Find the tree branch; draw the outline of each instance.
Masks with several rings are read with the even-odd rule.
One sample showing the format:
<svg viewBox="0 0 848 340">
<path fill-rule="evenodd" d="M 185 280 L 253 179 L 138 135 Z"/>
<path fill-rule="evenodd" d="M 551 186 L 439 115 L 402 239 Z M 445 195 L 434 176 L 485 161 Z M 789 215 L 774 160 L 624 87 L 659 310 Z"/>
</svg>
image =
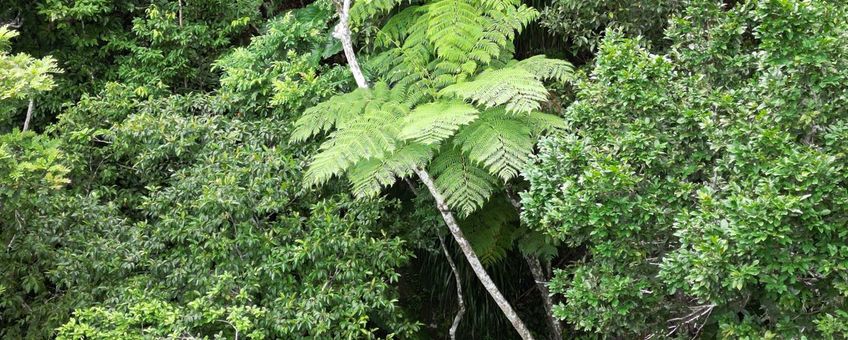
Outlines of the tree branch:
<svg viewBox="0 0 848 340">
<path fill-rule="evenodd" d="M 415 168 L 414 171 L 419 178 L 428 189 L 431 195 L 435 199 L 437 207 L 447 225 L 449 230 L 465 256 L 474 272 L 495 302 L 522 338 L 523 339 L 533 339 L 532 334 L 499 290 L 485 269 L 468 241 L 465 237 L 453 215 L 442 196 L 436 187 L 429 174 L 424 170 L 420 168 Z"/>
<path fill-rule="evenodd" d="M 34 109 L 34 99 L 30 99 L 29 102 L 27 111 L 23 127 L 23 131 L 27 131 L 29 128 L 30 123 Z"/>
<path fill-rule="evenodd" d="M 451 268 L 455 281 L 459 308 L 455 316 L 449 331 L 451 340 L 456 340 L 456 332 L 460 322 L 466 310 L 463 298 L 460 274 L 445 244 L 444 237 L 440 234 L 438 235 L 442 249 Z"/>
</svg>

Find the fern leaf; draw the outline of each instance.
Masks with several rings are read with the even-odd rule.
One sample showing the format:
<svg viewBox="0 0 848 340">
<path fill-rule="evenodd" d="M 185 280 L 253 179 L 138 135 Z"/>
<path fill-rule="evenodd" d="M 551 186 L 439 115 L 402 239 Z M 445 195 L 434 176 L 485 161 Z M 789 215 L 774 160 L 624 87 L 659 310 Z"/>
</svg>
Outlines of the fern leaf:
<svg viewBox="0 0 848 340">
<path fill-rule="evenodd" d="M 385 154 L 394 151 L 398 142 L 397 135 L 399 131 L 398 124 L 401 118 L 409 114 L 409 106 L 401 100 L 404 91 L 403 87 L 390 89 L 385 83 L 378 83 L 370 91 L 371 100 L 356 105 L 363 105 L 362 114 L 356 115 L 344 124 L 336 124 L 337 128 L 320 147 L 318 153 L 313 158 L 305 174 L 304 184 L 308 186 L 322 184 L 332 177 L 343 173 L 358 162 L 369 158 L 381 158 Z"/>
<path fill-rule="evenodd" d="M 425 165 L 433 157 L 433 147 L 417 143 L 410 143 L 399 147 L 398 149 L 382 158 L 374 158 L 357 163 L 348 173 L 348 178 L 351 182 L 354 195 L 358 197 L 372 197 L 378 194 L 383 187 L 391 186 L 397 179 L 409 176 L 413 168 Z"/>
<path fill-rule="evenodd" d="M 427 5 L 429 16 L 429 26 L 426 34 L 434 47 L 437 55 L 441 58 L 452 61 L 463 61 L 468 59 L 468 54 L 473 51 L 476 43 L 483 36 L 483 29 L 479 22 L 481 12 L 472 0 L 438 0 Z"/>
<path fill-rule="evenodd" d="M 507 111 L 515 113 L 537 110 L 541 107 L 540 103 L 547 100 L 548 92 L 540 80 L 533 74 L 521 68 L 509 67 L 501 69 L 486 71 L 477 76 L 474 80 L 449 86 L 439 92 L 444 95 L 454 95 L 465 99 L 488 108 L 505 105 Z"/>
<path fill-rule="evenodd" d="M 520 116 L 507 114 L 501 107 L 483 112 L 478 120 L 461 130 L 454 140 L 455 145 L 460 146 L 463 152 L 472 160 L 487 168 L 489 172 L 507 181 L 518 175 L 523 168 L 529 163 L 531 154 L 535 143 L 534 129 L 530 122 Z"/>
<path fill-rule="evenodd" d="M 514 246 L 516 239 L 519 235 L 519 219 L 516 210 L 503 198 L 494 198 L 482 208 L 459 222 L 464 234 L 484 265 L 491 265 L 503 260 Z"/>
<path fill-rule="evenodd" d="M 477 119 L 478 110 L 466 103 L 458 101 L 439 101 L 418 106 L 413 110 L 411 114 L 404 118 L 399 136 L 400 139 L 411 140 L 425 144 L 435 144 L 452 136 L 461 126 L 469 123 Z"/>
<path fill-rule="evenodd" d="M 344 125 L 354 118 L 360 116 L 366 107 L 374 98 L 373 93 L 368 89 L 358 89 L 352 92 L 335 96 L 321 103 L 306 110 L 301 118 L 296 121 L 294 130 L 290 138 L 290 142 L 301 142 L 321 133 L 329 131 L 338 125 Z"/>
<path fill-rule="evenodd" d="M 552 79 L 560 81 L 565 81 L 573 79 L 573 75 L 574 69 L 572 64 L 566 61 L 557 59 L 549 59 L 542 55 L 538 55 L 523 60 L 516 63 L 515 67 L 523 69 L 533 74 L 538 79 L 547 80 Z"/>
<path fill-rule="evenodd" d="M 467 216 L 482 206 L 494 192 L 496 179 L 483 169 L 478 167 L 455 148 L 449 146 L 443 148 L 430 164 L 430 169 L 435 179 L 434 183 L 440 192 L 445 196 L 445 200 L 449 207 L 459 210 L 463 216 Z"/>
</svg>

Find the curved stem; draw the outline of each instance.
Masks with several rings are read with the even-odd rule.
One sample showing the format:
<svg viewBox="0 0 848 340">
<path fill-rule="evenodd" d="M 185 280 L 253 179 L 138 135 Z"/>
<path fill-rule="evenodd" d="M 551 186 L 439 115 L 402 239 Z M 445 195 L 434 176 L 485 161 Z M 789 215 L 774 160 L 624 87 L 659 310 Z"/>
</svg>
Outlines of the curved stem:
<svg viewBox="0 0 848 340">
<path fill-rule="evenodd" d="M 451 340 L 456 340 L 456 332 L 466 310 L 463 298 L 460 275 L 454 262 L 445 244 L 444 237 L 439 233 L 439 238 L 442 249 L 451 268 L 455 281 L 459 308 L 455 316 L 452 324 L 450 328 L 449 333 Z"/>
</svg>

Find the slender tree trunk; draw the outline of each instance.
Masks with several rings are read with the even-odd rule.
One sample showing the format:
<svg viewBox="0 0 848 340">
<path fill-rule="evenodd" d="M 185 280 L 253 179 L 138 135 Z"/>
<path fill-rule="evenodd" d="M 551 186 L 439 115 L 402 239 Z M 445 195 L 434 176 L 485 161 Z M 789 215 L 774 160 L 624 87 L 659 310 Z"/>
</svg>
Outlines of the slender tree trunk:
<svg viewBox="0 0 848 340">
<path fill-rule="evenodd" d="M 548 276 L 545 273 L 538 258 L 531 255 L 523 255 L 528 265 L 544 304 L 547 322 L 551 332 L 551 338 L 558 340 L 562 339 L 562 328 L 560 322 L 555 317 L 552 310 L 553 306 L 553 302 L 548 288 L 546 284 Z M 507 189 L 506 195 L 511 204 L 520 212 L 521 206 L 520 202 Z"/>
<path fill-rule="evenodd" d="M 417 168 L 413 170 L 427 188 L 435 200 L 438 208 L 449 230 L 471 266 L 475 274 L 521 337 L 525 340 L 532 340 L 533 336 L 495 284 L 485 269 L 468 241 L 464 236 L 454 217 L 427 171 L 423 169 Z M 333 37 L 340 40 L 351 71 L 359 88 L 368 88 L 368 85 L 358 63 L 352 44 L 349 26 L 349 13 L 351 0 L 334 0 L 340 19 L 339 24 L 334 28 Z"/>
<path fill-rule="evenodd" d="M 333 36 L 341 42 L 345 56 L 352 74 L 359 88 L 367 88 L 368 86 L 364 76 L 359 65 L 353 49 L 351 35 L 349 25 L 349 13 L 351 2 L 351 0 L 334 0 L 339 14 L 339 22 L 333 32 Z"/>
<path fill-rule="evenodd" d="M 538 290 L 543 300 L 547 318 L 546 319 L 551 331 L 551 338 L 558 340 L 562 339 L 562 331 L 560 322 L 554 316 L 552 311 L 553 305 L 549 289 L 546 284 L 547 280 L 547 276 L 545 275 L 540 262 L 538 258 L 534 256 L 524 255 L 525 259 L 529 266 Z"/>
<path fill-rule="evenodd" d="M 456 332 L 466 310 L 463 298 L 460 274 L 446 246 L 443 235 L 439 234 L 439 238 L 442 249 L 451 268 L 455 281 L 459 308 L 455 316 L 452 324 L 449 330 L 450 340 L 456 340 Z"/>
<path fill-rule="evenodd" d="M 34 109 L 34 99 L 30 99 L 28 105 L 28 107 L 23 127 L 23 131 L 27 131 L 29 128 L 30 123 Z"/>
<path fill-rule="evenodd" d="M 424 169 L 416 168 L 414 171 L 419 178 L 425 185 L 435 200 L 437 207 L 455 240 L 464 254 L 474 272 L 483 285 L 507 318 L 522 338 L 523 339 L 533 339 L 532 334 L 522 321 L 506 299 L 501 293 L 485 269 L 468 241 L 459 227 L 452 213 L 428 173 Z"/>
</svg>

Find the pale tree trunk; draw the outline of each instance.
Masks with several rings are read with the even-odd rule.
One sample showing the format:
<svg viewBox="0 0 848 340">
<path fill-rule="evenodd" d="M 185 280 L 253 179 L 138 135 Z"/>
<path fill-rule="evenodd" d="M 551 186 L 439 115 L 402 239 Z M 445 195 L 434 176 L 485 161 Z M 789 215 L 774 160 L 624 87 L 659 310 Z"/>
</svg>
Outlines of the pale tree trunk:
<svg viewBox="0 0 848 340">
<path fill-rule="evenodd" d="M 22 131 L 27 131 L 29 128 L 30 122 L 33 114 L 34 108 L 34 99 L 30 99 L 28 105 L 28 107 Z"/>
<path fill-rule="evenodd" d="M 456 242 L 467 259 L 475 274 L 515 329 L 524 340 L 532 340 L 533 336 L 495 284 L 485 269 L 468 241 L 464 236 L 454 217 L 427 171 L 416 167 L 413 171 L 425 185 L 435 200 L 437 207 Z M 359 88 L 369 88 L 358 62 L 352 44 L 349 26 L 349 13 L 351 0 L 334 0 L 339 16 L 339 22 L 332 35 L 341 42 L 350 69 Z"/>
<path fill-rule="evenodd" d="M 456 289 L 459 308 L 455 316 L 452 324 L 449 330 L 450 340 L 456 340 L 456 332 L 466 310 L 463 297 L 461 283 L 460 274 L 446 246 L 443 235 L 439 234 L 439 238 L 441 246 L 455 279 Z"/>
<path fill-rule="evenodd" d="M 546 284 L 547 280 L 538 257 L 525 255 L 525 259 L 529 266 L 538 290 L 543 300 L 546 313 L 548 326 L 550 327 L 551 333 L 551 338 L 558 340 L 562 339 L 562 331 L 560 322 L 554 317 L 552 309 L 553 308 L 553 304 L 549 290 Z"/>
<path fill-rule="evenodd" d="M 553 303 L 550 292 L 546 284 L 548 280 L 548 276 L 544 272 L 540 262 L 536 256 L 528 255 L 523 255 L 528 265 L 544 304 L 547 322 L 551 332 L 550 338 L 558 340 L 562 339 L 562 328 L 560 323 L 553 314 Z M 507 189 L 506 195 L 511 204 L 520 212 L 521 206 L 520 202 Z"/>
<path fill-rule="evenodd" d="M 532 334 L 522 321 L 506 299 L 501 293 L 485 269 L 468 241 L 465 237 L 444 199 L 436 187 L 429 174 L 424 169 L 416 168 L 415 173 L 428 189 L 436 202 L 437 207 L 455 240 L 464 254 L 474 272 L 495 302 L 522 338 L 523 339 L 533 339 Z"/>
<path fill-rule="evenodd" d="M 345 56 L 352 74 L 359 88 L 367 88 L 368 86 L 364 76 L 359 65 L 353 49 L 349 24 L 349 13 L 351 2 L 351 0 L 334 0 L 339 16 L 339 22 L 336 26 L 333 32 L 333 36 L 341 42 Z"/>
</svg>

